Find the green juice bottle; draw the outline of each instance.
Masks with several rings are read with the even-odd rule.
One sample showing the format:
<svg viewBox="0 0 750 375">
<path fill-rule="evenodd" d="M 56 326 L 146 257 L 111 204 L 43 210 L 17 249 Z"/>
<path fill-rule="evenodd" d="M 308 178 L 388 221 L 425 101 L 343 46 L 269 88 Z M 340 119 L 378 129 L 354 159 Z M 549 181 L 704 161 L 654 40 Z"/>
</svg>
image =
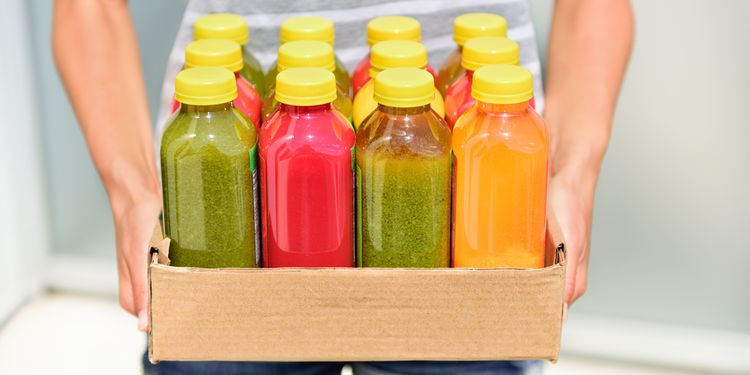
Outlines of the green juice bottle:
<svg viewBox="0 0 750 375">
<path fill-rule="evenodd" d="M 217 13 L 203 16 L 196 21 L 194 25 L 194 40 L 211 39 L 223 39 L 235 41 L 242 46 L 242 52 L 244 65 L 240 72 L 243 77 L 251 83 L 259 94 L 261 98 L 265 95 L 266 86 L 265 75 L 260 63 L 248 48 L 249 36 L 248 26 L 244 17 L 234 14 Z"/>
<path fill-rule="evenodd" d="M 444 120 L 431 109 L 430 104 L 436 92 L 432 75 L 423 69 L 411 68 L 396 68 L 383 71 L 375 77 L 374 97 L 379 107 L 359 126 L 356 137 L 357 193 L 357 249 L 358 267 L 449 267 L 450 257 L 451 189 L 451 133 Z"/>
<path fill-rule="evenodd" d="M 171 240 L 169 257 L 172 265 L 210 268 L 229 267 L 258 267 L 259 243 L 258 234 L 256 153 L 257 139 L 255 128 L 231 103 L 237 96 L 236 79 L 228 69 L 216 67 L 186 69 L 178 74 L 175 81 L 175 99 L 181 103 L 180 109 L 169 119 L 161 144 L 161 164 L 165 233 Z"/>
</svg>

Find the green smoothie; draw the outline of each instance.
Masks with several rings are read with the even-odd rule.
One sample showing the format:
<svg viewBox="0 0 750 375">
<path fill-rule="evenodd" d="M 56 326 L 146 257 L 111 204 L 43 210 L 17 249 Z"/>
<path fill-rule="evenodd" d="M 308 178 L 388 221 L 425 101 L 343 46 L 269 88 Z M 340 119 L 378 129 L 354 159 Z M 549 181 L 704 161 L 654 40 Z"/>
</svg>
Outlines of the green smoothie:
<svg viewBox="0 0 750 375">
<path fill-rule="evenodd" d="M 357 260 L 360 267 L 408 267 L 433 268 L 450 266 L 451 196 L 451 133 L 444 120 L 433 111 L 430 104 L 435 95 L 434 80 L 430 74 L 419 68 L 396 68 L 382 71 L 374 79 L 374 98 L 379 106 L 361 123 L 356 135 L 357 193 Z"/>
<path fill-rule="evenodd" d="M 371 267 L 449 267 L 450 249 L 450 176 L 451 164 L 449 154 L 439 155 L 435 157 L 416 157 L 412 155 L 390 155 L 380 154 L 356 160 L 359 167 L 358 186 L 360 225 L 360 266 Z"/>
<path fill-rule="evenodd" d="M 165 233 L 171 240 L 169 257 L 173 266 L 185 266 L 210 268 L 227 267 L 257 267 L 258 253 L 258 218 L 256 210 L 256 152 L 257 137 L 254 127 L 230 102 L 206 105 L 192 105 L 183 102 L 179 111 L 172 116 L 164 133 L 161 146 L 161 167 L 163 192 Z M 176 86 L 177 99 L 180 100 L 180 86 Z M 183 90 L 193 88 L 185 82 Z"/>
</svg>

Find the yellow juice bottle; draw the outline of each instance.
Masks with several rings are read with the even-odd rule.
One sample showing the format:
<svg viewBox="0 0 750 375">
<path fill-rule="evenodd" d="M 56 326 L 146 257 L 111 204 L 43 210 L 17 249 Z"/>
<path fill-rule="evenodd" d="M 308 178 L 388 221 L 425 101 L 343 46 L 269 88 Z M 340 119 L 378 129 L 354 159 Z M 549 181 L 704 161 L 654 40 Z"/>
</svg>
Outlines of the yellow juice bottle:
<svg viewBox="0 0 750 375">
<path fill-rule="evenodd" d="M 528 103 L 533 95 L 532 75 L 527 69 L 511 65 L 487 65 L 476 70 L 473 79 L 472 94 L 477 103 L 460 118 L 453 130 L 452 146 L 454 155 L 454 203 L 453 267 L 483 267 L 540 268 L 544 266 L 545 252 L 546 204 L 548 165 L 548 137 L 545 122 Z"/>
</svg>

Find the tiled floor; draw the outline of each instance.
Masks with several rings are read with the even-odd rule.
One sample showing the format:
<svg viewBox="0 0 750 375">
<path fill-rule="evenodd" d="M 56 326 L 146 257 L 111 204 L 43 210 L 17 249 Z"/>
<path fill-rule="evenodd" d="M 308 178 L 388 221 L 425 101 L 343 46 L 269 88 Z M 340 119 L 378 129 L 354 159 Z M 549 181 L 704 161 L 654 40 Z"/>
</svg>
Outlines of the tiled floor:
<svg viewBox="0 0 750 375">
<path fill-rule="evenodd" d="M 128 375 L 140 373 L 140 359 L 145 346 L 145 336 L 136 330 L 136 320 L 121 310 L 115 300 L 97 297 L 50 293 L 30 302 L 15 314 L 13 318 L 0 328 L 0 374 L 119 374 Z M 668 375 L 684 373 L 630 364 L 604 362 L 563 356 L 556 365 L 548 365 L 546 371 L 547 375 L 598 374 L 625 375 L 635 374 Z"/>
</svg>

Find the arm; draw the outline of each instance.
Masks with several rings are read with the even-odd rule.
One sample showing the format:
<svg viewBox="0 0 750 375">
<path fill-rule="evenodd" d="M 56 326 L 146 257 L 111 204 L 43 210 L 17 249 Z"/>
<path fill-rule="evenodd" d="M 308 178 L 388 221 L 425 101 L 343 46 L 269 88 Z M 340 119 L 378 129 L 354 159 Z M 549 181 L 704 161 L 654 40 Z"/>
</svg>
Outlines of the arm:
<svg viewBox="0 0 750 375">
<path fill-rule="evenodd" d="M 634 30 L 634 19 L 629 0 L 557 0 L 555 6 L 549 40 L 546 119 L 550 129 L 550 167 L 551 177 L 549 191 L 550 206 L 556 213 L 568 245 L 568 265 L 566 278 L 565 309 L 586 291 L 587 273 L 594 193 L 602 160 L 608 144 L 616 102 L 632 46 Z"/>
<path fill-rule="evenodd" d="M 126 0 L 91 1 L 55 0 L 53 21 L 53 51 L 58 70 L 79 122 L 91 156 L 108 193 L 115 224 L 120 303 L 124 309 L 139 317 L 139 329 L 146 330 L 148 326 L 146 276 L 148 242 L 161 208 L 160 188 L 156 170 L 147 102 L 136 39 Z"/>
</svg>

